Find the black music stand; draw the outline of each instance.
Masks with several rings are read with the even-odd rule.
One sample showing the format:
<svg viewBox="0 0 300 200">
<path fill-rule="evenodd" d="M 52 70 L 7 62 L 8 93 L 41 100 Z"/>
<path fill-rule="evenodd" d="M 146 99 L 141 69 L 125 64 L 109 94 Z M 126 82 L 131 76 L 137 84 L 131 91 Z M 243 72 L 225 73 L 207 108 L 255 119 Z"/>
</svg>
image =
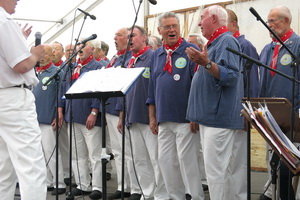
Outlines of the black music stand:
<svg viewBox="0 0 300 200">
<path fill-rule="evenodd" d="M 300 142 L 300 131 L 299 124 L 300 120 L 298 116 L 294 112 L 294 117 L 295 121 L 294 125 L 294 129 L 293 129 L 295 133 L 293 134 L 289 132 L 291 124 L 291 121 L 289 121 L 291 114 L 291 110 L 292 106 L 290 102 L 285 98 L 250 98 L 250 101 L 243 97 L 243 103 L 249 101 L 253 108 L 260 108 L 259 103 L 263 105 L 266 103 L 268 109 L 281 129 L 291 141 Z M 245 117 L 250 123 L 260 134 L 271 147 L 274 151 L 270 162 L 271 172 L 271 181 L 272 185 L 273 193 L 272 199 L 276 199 L 276 184 L 278 164 L 280 159 L 284 162 L 294 175 L 300 173 L 300 158 L 298 163 L 296 164 L 296 168 L 293 168 L 289 162 L 287 161 L 285 157 L 281 155 L 280 151 L 270 140 L 261 129 L 250 117 L 243 109 L 242 113 Z M 290 137 L 294 136 L 294 138 Z"/>
<path fill-rule="evenodd" d="M 65 96 L 68 100 L 69 99 L 96 98 L 100 100 L 101 104 L 101 116 L 102 138 L 102 151 L 101 155 L 102 171 L 102 199 L 105 200 L 107 199 L 106 168 L 106 164 L 110 161 L 110 156 L 106 152 L 106 127 L 105 129 L 106 122 L 105 117 L 106 111 L 105 107 L 107 99 L 111 97 L 124 97 L 128 93 L 132 86 L 141 75 L 144 72 L 145 68 L 107 68 L 109 69 L 93 70 L 81 75 L 77 80 L 66 93 Z M 124 144 L 121 148 L 124 149 Z M 121 156 L 124 157 L 124 154 Z M 121 164 L 124 166 L 124 163 Z M 125 126 L 125 124 L 122 125 Z"/>
</svg>

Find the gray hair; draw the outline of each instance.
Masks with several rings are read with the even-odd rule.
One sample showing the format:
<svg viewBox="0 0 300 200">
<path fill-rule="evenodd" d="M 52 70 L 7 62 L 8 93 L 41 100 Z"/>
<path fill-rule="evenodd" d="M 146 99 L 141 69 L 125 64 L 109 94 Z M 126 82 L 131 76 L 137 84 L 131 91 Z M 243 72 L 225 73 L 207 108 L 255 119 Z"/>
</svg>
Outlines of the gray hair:
<svg viewBox="0 0 300 200">
<path fill-rule="evenodd" d="M 176 18 L 178 22 L 179 26 L 180 24 L 180 20 L 177 14 L 173 12 L 164 12 L 166 13 L 162 13 L 158 18 L 158 26 L 161 27 L 163 17 L 164 18 Z"/>
<path fill-rule="evenodd" d="M 287 6 L 280 5 L 278 6 L 277 6 L 271 9 L 270 11 L 277 10 L 279 12 L 279 16 L 282 17 L 287 17 L 289 19 L 289 23 L 291 23 L 292 19 L 292 16 L 290 11 L 289 8 L 285 7 Z"/>
<path fill-rule="evenodd" d="M 101 49 L 101 42 L 98 40 L 91 40 L 89 41 L 88 41 L 90 45 L 91 46 L 95 48 L 96 49 Z"/>
<path fill-rule="evenodd" d="M 196 37 L 197 38 L 197 42 L 202 45 L 206 44 L 205 43 L 204 39 L 203 38 L 200 34 L 196 33 L 191 33 L 187 36 L 190 37 Z"/>
<path fill-rule="evenodd" d="M 227 26 L 228 22 L 228 15 L 226 10 L 222 7 L 218 5 L 214 5 L 212 6 L 211 6 L 207 8 L 209 16 L 216 15 L 218 17 L 219 21 L 220 24 L 224 26 Z"/>
<path fill-rule="evenodd" d="M 57 41 L 56 41 L 52 43 L 55 44 L 59 44 L 61 47 L 63 53 L 64 51 L 64 46 L 62 45 L 63 44 Z"/>
<path fill-rule="evenodd" d="M 162 44 L 162 39 L 156 36 L 152 35 L 153 36 L 149 36 L 149 45 L 153 47 L 154 45 L 154 40 L 151 38 L 156 38 L 157 44 L 157 46 L 161 46 Z"/>
<path fill-rule="evenodd" d="M 105 53 L 106 57 L 107 56 L 109 49 L 109 45 L 103 41 L 101 41 L 101 48 Z"/>
</svg>

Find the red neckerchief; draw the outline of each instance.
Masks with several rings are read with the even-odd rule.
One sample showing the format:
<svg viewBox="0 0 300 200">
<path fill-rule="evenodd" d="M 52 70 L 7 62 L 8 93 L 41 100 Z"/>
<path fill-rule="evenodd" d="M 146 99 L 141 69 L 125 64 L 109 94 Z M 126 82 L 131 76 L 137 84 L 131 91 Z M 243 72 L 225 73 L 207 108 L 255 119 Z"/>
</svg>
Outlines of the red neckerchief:
<svg viewBox="0 0 300 200">
<path fill-rule="evenodd" d="M 222 26 L 224 27 L 221 27 L 214 32 L 208 41 L 206 45 L 208 47 L 210 44 L 212 42 L 222 34 L 228 31 L 228 30 L 226 26 Z"/>
<path fill-rule="evenodd" d="M 136 60 L 139 56 L 143 54 L 149 49 L 151 48 L 148 46 L 145 47 L 137 53 L 132 53 L 132 56 L 127 67 L 128 68 L 132 68 L 134 65 Z"/>
<path fill-rule="evenodd" d="M 172 59 L 171 61 L 172 54 L 181 44 L 183 40 L 181 37 L 179 39 L 174 45 L 170 46 L 165 43 L 163 45 L 167 53 L 166 59 L 166 63 L 164 68 L 163 69 L 164 71 L 168 71 L 171 75 L 172 73 Z"/>
<path fill-rule="evenodd" d="M 48 63 L 47 65 L 43 66 L 36 67 L 36 72 L 39 73 L 43 71 L 48 69 L 52 64 L 52 62 Z"/>
<path fill-rule="evenodd" d="M 88 64 L 94 57 L 92 56 L 94 55 L 91 55 L 84 61 L 82 63 L 80 59 L 78 59 L 78 64 L 74 71 L 72 76 L 72 80 L 74 80 L 78 79 L 79 75 L 80 77 L 80 72 L 81 68 Z"/>
<path fill-rule="evenodd" d="M 61 60 L 56 63 L 53 64 L 58 67 L 62 65 L 61 64 L 64 62 Z"/>
<path fill-rule="evenodd" d="M 100 57 L 96 59 L 95 60 L 99 62 L 101 59 L 101 57 Z"/>
<path fill-rule="evenodd" d="M 125 48 L 124 50 L 120 51 L 118 51 L 116 55 L 115 55 L 111 61 L 107 66 L 106 68 L 108 68 L 112 67 L 115 63 L 118 57 L 120 57 L 120 56 L 125 54 L 126 50 Z"/>
<path fill-rule="evenodd" d="M 194 73 L 196 73 L 198 71 L 199 65 L 200 64 L 196 64 L 194 69 Z"/>
<path fill-rule="evenodd" d="M 237 38 L 240 36 L 240 33 L 238 29 L 233 35 L 236 39 Z"/>
<path fill-rule="evenodd" d="M 107 61 L 110 60 L 106 57 L 102 59 L 105 61 Z"/>
<path fill-rule="evenodd" d="M 277 69 L 276 62 L 277 64 L 278 55 L 281 45 L 278 41 L 279 40 L 273 39 L 273 42 L 276 42 L 276 46 L 275 47 L 272 58 L 271 65 L 270 67 L 274 69 Z M 280 38 L 282 42 L 284 42 L 288 40 L 292 35 L 294 31 L 291 29 Z M 274 76 L 275 74 L 275 72 L 271 71 L 270 70 L 271 76 Z"/>
</svg>

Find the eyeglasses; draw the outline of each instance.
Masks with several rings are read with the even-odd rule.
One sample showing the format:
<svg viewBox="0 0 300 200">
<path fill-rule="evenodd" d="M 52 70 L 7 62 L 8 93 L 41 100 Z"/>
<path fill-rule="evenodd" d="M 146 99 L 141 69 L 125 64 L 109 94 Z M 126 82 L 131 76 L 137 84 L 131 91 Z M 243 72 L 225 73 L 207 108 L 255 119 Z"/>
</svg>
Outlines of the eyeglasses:
<svg viewBox="0 0 300 200">
<path fill-rule="evenodd" d="M 283 17 L 280 17 L 276 19 L 268 19 L 266 23 L 269 24 L 273 24 L 277 21 L 283 19 Z"/>
<path fill-rule="evenodd" d="M 180 26 L 177 24 L 173 24 L 175 25 L 169 25 L 163 26 L 161 27 L 165 30 L 171 30 L 171 28 L 176 29 Z"/>
</svg>

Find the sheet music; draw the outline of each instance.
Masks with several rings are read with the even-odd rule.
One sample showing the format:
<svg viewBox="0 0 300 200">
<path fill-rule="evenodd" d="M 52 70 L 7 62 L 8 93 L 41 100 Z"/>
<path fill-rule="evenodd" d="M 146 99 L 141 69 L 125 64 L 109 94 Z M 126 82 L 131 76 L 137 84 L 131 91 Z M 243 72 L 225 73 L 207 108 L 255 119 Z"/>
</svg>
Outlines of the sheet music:
<svg viewBox="0 0 300 200">
<path fill-rule="evenodd" d="M 124 94 L 126 94 L 132 85 L 146 69 L 142 67 L 137 68 L 109 68 L 107 69 L 103 68 L 99 70 L 95 70 L 87 72 L 83 74 L 76 80 L 72 86 L 67 92 L 66 94 L 74 94 L 90 92 L 113 92 L 120 91 Z"/>
<path fill-rule="evenodd" d="M 289 150 L 295 154 L 299 159 L 300 157 L 300 152 L 295 146 L 282 131 L 274 118 L 268 109 L 265 106 L 265 112 L 266 118 L 274 129 L 276 131 L 274 131 L 286 146 Z"/>
<path fill-rule="evenodd" d="M 247 118 L 251 118 L 253 123 L 254 123 L 259 130 L 259 132 L 264 134 L 263 135 L 267 138 L 267 141 L 271 143 L 276 149 L 295 170 L 300 162 L 299 157 L 300 159 L 300 152 L 288 138 L 282 131 L 271 113 L 268 109 L 266 103 L 263 107 L 260 103 L 258 109 L 253 109 L 251 104 L 247 101 L 246 103 L 247 104 L 243 103 L 244 111 L 242 112 L 245 116 Z"/>
</svg>

